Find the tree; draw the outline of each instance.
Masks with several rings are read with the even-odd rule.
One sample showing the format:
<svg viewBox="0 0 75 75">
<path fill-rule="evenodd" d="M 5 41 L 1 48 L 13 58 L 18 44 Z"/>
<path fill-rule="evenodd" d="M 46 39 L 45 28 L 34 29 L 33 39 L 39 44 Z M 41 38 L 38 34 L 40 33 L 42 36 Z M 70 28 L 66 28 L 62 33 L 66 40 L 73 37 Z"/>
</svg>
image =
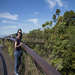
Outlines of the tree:
<svg viewBox="0 0 75 75">
<path fill-rule="evenodd" d="M 58 15 L 59 16 L 61 11 L 59 10 L 61 9 L 56 9 L 56 15 Z"/>
<path fill-rule="evenodd" d="M 51 27 L 53 22 L 51 21 L 50 21 L 49 24 Z"/>
<path fill-rule="evenodd" d="M 59 16 L 56 20 L 56 16 L 54 13 L 53 18 L 53 20 L 58 22 L 56 24 L 52 29 L 50 29 L 45 30 L 49 32 L 45 33 L 45 37 L 46 41 L 44 47 L 46 50 L 47 51 L 44 50 L 46 55 L 48 55 L 47 58 L 49 56 L 50 57 L 50 61 L 49 62 L 56 67 L 56 69 L 60 71 L 62 74 L 63 75 L 74 75 L 75 63 L 74 65 L 75 60 L 72 58 L 75 58 L 75 51 L 74 53 L 75 49 L 75 37 L 74 39 L 75 35 L 74 36 L 75 32 L 75 20 L 73 19 L 74 20 L 70 19 L 75 15 L 75 12 L 73 11 L 69 11 L 65 12 L 63 16 Z M 68 22 L 68 26 L 67 24 Z M 51 31 L 52 30 L 52 33 Z"/>
<path fill-rule="evenodd" d="M 46 22 L 44 23 L 46 24 L 42 24 L 42 27 L 52 26 L 52 21 L 48 21 Z"/>
<path fill-rule="evenodd" d="M 56 22 L 56 15 L 54 13 L 53 17 L 52 17 L 54 22 Z"/>
<path fill-rule="evenodd" d="M 47 25 L 43 24 L 42 23 L 42 27 L 45 27 Z"/>
</svg>

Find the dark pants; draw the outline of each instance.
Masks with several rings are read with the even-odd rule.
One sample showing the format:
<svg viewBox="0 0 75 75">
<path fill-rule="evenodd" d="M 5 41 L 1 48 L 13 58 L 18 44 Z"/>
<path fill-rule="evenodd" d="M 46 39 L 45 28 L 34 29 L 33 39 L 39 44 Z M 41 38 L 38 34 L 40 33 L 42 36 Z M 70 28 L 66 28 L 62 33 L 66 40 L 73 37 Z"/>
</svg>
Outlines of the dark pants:
<svg viewBox="0 0 75 75">
<path fill-rule="evenodd" d="M 21 61 L 22 51 L 21 50 L 17 51 L 19 50 L 15 50 L 14 54 L 15 58 L 15 72 L 18 73 L 19 65 L 20 67 Z"/>
</svg>

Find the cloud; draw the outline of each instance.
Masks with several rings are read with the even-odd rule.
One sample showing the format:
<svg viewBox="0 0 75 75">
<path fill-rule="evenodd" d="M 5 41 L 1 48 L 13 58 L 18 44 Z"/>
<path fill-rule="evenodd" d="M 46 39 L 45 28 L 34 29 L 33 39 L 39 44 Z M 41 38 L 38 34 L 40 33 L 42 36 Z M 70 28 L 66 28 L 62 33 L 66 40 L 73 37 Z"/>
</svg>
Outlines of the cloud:
<svg viewBox="0 0 75 75">
<path fill-rule="evenodd" d="M 15 24 L 18 23 L 13 21 L 7 20 L 2 20 L 2 23 L 7 23 L 11 24 Z"/>
<path fill-rule="evenodd" d="M 18 26 L 13 25 L 9 26 L 11 25 L 7 25 L 5 26 L 1 26 L 0 29 L 0 37 L 3 37 L 11 34 L 16 33 L 17 27 Z"/>
<path fill-rule="evenodd" d="M 34 12 L 34 15 L 38 15 L 40 13 L 38 12 Z"/>
<path fill-rule="evenodd" d="M 33 24 L 37 24 L 38 23 L 38 19 L 36 18 L 32 18 L 27 20 L 29 21 L 27 22 L 32 22 Z"/>
<path fill-rule="evenodd" d="M 16 14 L 12 14 L 8 12 L 4 13 L 0 13 L 0 18 L 3 18 L 13 20 L 18 20 L 18 15 Z"/>
<path fill-rule="evenodd" d="M 17 28 L 18 27 L 14 25 L 8 26 L 10 25 L 6 26 L 2 26 L 0 29 L 9 30 Z"/>
<path fill-rule="evenodd" d="M 58 4 L 59 7 L 63 7 L 63 2 L 60 0 L 46 0 L 49 5 L 49 8 L 52 9 L 53 8 Z"/>
<path fill-rule="evenodd" d="M 56 2 L 51 0 L 48 0 L 48 3 L 50 8 L 54 8 L 56 4 Z"/>
<path fill-rule="evenodd" d="M 63 7 L 63 4 L 61 0 L 56 0 L 56 1 L 60 7 Z"/>
</svg>

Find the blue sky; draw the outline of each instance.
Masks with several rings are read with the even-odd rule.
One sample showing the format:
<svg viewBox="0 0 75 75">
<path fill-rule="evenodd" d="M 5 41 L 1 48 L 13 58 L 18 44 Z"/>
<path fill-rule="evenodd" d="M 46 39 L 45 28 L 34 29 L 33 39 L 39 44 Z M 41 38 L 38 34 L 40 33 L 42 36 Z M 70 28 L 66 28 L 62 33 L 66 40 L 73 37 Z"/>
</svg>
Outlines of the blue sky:
<svg viewBox="0 0 75 75">
<path fill-rule="evenodd" d="M 10 34 L 16 33 L 19 28 L 21 28 L 23 31 L 24 32 L 26 33 L 34 29 L 41 28 L 41 25 L 46 21 L 47 21 L 51 20 L 52 16 L 55 12 L 57 8 L 61 9 L 61 13 L 62 15 L 65 11 L 70 10 L 74 10 L 75 12 L 75 0 L 0 0 L 0 37 L 2 36 L 6 36 Z"/>
</svg>

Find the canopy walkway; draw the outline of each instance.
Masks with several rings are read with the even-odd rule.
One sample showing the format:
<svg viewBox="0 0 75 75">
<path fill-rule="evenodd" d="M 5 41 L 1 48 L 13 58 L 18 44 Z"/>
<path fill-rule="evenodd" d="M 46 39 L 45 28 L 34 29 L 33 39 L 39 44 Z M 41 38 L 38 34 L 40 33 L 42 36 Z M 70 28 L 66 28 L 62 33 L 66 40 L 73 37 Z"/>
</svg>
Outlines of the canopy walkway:
<svg viewBox="0 0 75 75">
<path fill-rule="evenodd" d="M 39 56 L 38 54 L 37 55 L 35 51 L 33 51 L 31 48 L 28 47 L 25 43 L 23 43 L 22 47 L 26 53 L 32 57 L 32 59 L 37 68 L 39 69 L 40 72 L 40 69 L 42 70 L 43 73 L 44 73 L 44 75 L 61 75 L 55 68 L 46 62 L 43 58 Z M 0 75 L 14 75 L 14 63 L 13 63 L 14 62 L 13 59 L 11 59 L 11 57 L 6 52 L 3 52 L 2 48 L 0 49 L 0 53 L 2 53 L 2 56 L 4 56 L 4 58 L 1 58 L 4 59 L 4 62 L 0 59 L 0 62 L 1 62 L 0 65 L 1 66 L 0 68 L 0 72 L 2 71 L 1 69 L 6 69 L 6 73 L 3 74 L 1 72 Z M 6 38 L 6 40 L 10 40 L 10 41 L 14 42 L 15 40 L 14 38 Z M 39 74 L 36 74 L 36 75 L 39 75 Z M 3 40 L 5 40 L 4 38 Z M 8 60 L 6 60 L 7 58 Z M 3 66 L 1 64 L 3 64 Z M 4 65 L 6 65 L 5 67 Z M 3 68 L 1 68 L 2 66 Z M 39 66 L 40 68 L 38 68 Z M 4 73 L 5 71 L 3 71 Z M 1 57 L 1 54 L 0 57 Z M 6 57 L 6 56 L 8 56 Z M 4 63 L 5 62 L 5 64 Z M 9 60 L 10 60 L 10 61 Z M 26 75 L 26 74 L 25 75 Z"/>
</svg>

